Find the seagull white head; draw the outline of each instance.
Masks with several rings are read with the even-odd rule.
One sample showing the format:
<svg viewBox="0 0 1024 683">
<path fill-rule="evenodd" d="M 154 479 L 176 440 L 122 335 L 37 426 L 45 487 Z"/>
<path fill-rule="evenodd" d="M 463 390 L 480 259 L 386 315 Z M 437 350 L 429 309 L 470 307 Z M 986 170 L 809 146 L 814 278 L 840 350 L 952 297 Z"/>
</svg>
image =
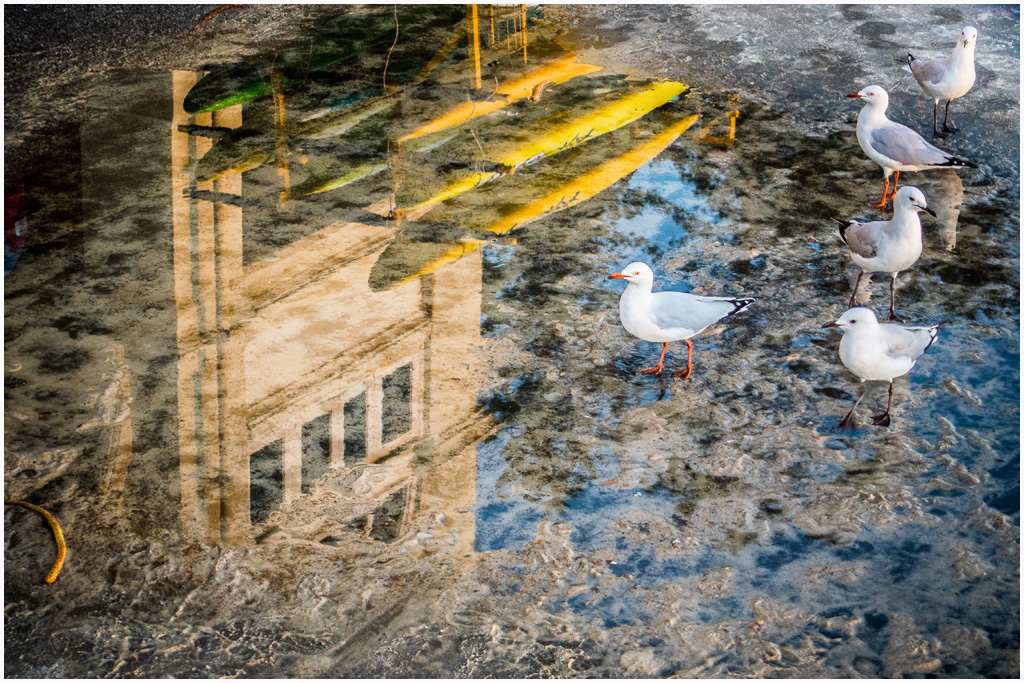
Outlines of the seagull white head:
<svg viewBox="0 0 1024 683">
<path fill-rule="evenodd" d="M 633 262 L 620 271 L 609 276 L 609 279 L 624 279 L 631 283 L 649 286 L 653 284 L 654 275 L 652 269 L 646 264 L 642 262 Z"/>
<path fill-rule="evenodd" d="M 924 211 L 935 217 L 935 212 L 928 207 L 924 194 L 918 188 L 911 186 L 905 186 L 897 191 L 894 200 L 894 205 L 898 207 L 907 207 L 914 211 Z"/>
<path fill-rule="evenodd" d="M 964 48 L 976 45 L 977 39 L 977 29 L 973 27 L 969 26 L 962 31 L 961 42 Z"/>
<path fill-rule="evenodd" d="M 878 325 L 876 316 L 872 310 L 862 307 L 856 307 L 848 310 L 838 319 L 824 324 L 822 328 L 839 328 L 845 332 L 848 329 L 860 329 L 873 327 Z"/>
<path fill-rule="evenodd" d="M 879 108 L 884 112 L 887 108 L 889 103 L 889 97 L 886 91 L 881 86 L 871 85 L 856 93 L 849 94 L 848 97 L 853 98 L 859 98 L 867 100 L 869 104 Z"/>
</svg>

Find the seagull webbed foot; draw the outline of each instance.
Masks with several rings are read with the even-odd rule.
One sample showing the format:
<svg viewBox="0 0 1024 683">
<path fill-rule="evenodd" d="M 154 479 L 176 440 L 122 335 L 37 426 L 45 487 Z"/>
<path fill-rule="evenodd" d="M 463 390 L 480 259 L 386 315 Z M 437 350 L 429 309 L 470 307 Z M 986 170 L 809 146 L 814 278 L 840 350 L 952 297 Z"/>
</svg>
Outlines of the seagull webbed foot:
<svg viewBox="0 0 1024 683">
<path fill-rule="evenodd" d="M 891 423 L 889 412 L 888 411 L 883 414 L 877 416 L 873 416 L 872 419 L 873 424 L 877 426 L 889 426 Z"/>
<path fill-rule="evenodd" d="M 947 137 L 946 133 L 954 131 L 939 132 L 936 128 L 933 132 L 932 137 L 935 138 L 945 139 Z"/>
<path fill-rule="evenodd" d="M 945 122 L 942 129 L 944 133 L 955 133 L 960 131 L 960 129 L 954 126 L 949 125 Z M 945 135 L 940 136 L 945 138 Z"/>
<path fill-rule="evenodd" d="M 660 363 L 653 367 L 640 370 L 640 374 L 649 375 L 649 374 L 660 375 L 663 370 L 663 365 L 664 364 Z"/>
<path fill-rule="evenodd" d="M 839 430 L 844 432 L 854 430 L 857 426 L 856 421 L 855 421 L 853 412 L 852 410 L 839 422 L 838 426 Z"/>
<path fill-rule="evenodd" d="M 673 377 L 682 379 L 686 380 L 690 378 L 692 367 L 687 367 L 672 374 Z"/>
<path fill-rule="evenodd" d="M 905 318 L 897 314 L 895 311 L 891 309 L 888 314 L 886 318 L 887 321 L 893 321 L 901 323 L 906 322 Z"/>
</svg>

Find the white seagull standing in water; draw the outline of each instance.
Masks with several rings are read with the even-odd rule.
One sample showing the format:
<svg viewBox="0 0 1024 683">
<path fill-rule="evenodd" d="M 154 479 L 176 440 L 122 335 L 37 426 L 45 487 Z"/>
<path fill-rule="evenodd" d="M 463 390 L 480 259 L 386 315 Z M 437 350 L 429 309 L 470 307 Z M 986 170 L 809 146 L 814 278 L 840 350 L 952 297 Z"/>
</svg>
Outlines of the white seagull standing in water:
<svg viewBox="0 0 1024 683">
<path fill-rule="evenodd" d="M 893 200 L 894 210 L 892 220 L 863 223 L 836 220 L 840 224 L 839 235 L 849 248 L 851 258 L 862 270 L 857 279 L 848 308 L 855 308 L 857 290 L 864 273 L 885 272 L 891 275 L 889 320 L 904 321 L 894 310 L 894 290 L 898 273 L 914 264 L 922 254 L 922 229 L 918 211 L 924 211 L 935 217 L 935 212 L 928 208 L 924 194 L 917 187 L 905 186 L 896 193 Z"/>
<path fill-rule="evenodd" d="M 839 355 L 843 365 L 856 375 L 862 383 L 869 380 L 884 380 L 889 382 L 888 401 L 885 413 L 873 417 L 873 425 L 887 426 L 891 424 L 890 413 L 894 379 L 909 372 L 919 357 L 936 341 L 938 328 L 942 323 L 927 327 L 905 327 L 889 324 L 880 324 L 870 309 L 860 307 L 849 309 L 837 320 L 824 324 L 824 328 L 839 328 L 844 334 L 839 347 Z M 840 429 L 847 430 L 855 428 L 854 411 L 867 392 L 862 388 L 860 395 L 853 407 L 839 424 Z"/>
<path fill-rule="evenodd" d="M 930 60 L 918 59 L 908 52 L 908 64 L 902 67 L 911 73 L 925 92 L 934 99 L 933 122 L 933 136 L 944 138 L 946 133 L 956 132 L 958 129 L 949 125 L 948 119 L 950 102 L 966 94 L 974 84 L 976 76 L 974 62 L 975 51 L 977 40 L 977 30 L 970 26 L 965 28 L 951 54 L 945 58 Z M 947 99 L 942 134 L 937 127 L 937 111 L 940 99 Z"/>
<path fill-rule="evenodd" d="M 712 324 L 745 308 L 754 302 L 756 298 L 737 298 L 700 296 L 679 292 L 652 292 L 654 277 L 652 269 L 643 262 L 634 262 L 610 276 L 610 279 L 625 279 L 628 283 L 619 303 L 620 320 L 627 332 L 646 341 L 663 343 L 663 348 L 657 366 L 641 370 L 642 374 L 660 375 L 669 341 L 685 340 L 688 347 L 688 363 L 686 368 L 677 372 L 672 376 L 688 379 L 692 370 L 692 343 L 688 340 Z"/>
<path fill-rule="evenodd" d="M 885 207 L 888 201 L 895 196 L 900 171 L 918 171 L 934 168 L 977 168 L 974 164 L 951 155 L 933 146 L 917 133 L 904 125 L 889 120 L 886 116 L 889 100 L 887 92 L 879 86 L 871 85 L 857 93 L 852 93 L 847 97 L 864 99 L 868 102 L 859 113 L 856 131 L 859 144 L 867 156 L 882 166 L 885 176 L 885 185 L 881 202 L 869 204 L 875 207 Z M 888 193 L 889 178 L 895 172 L 892 195 Z"/>
</svg>

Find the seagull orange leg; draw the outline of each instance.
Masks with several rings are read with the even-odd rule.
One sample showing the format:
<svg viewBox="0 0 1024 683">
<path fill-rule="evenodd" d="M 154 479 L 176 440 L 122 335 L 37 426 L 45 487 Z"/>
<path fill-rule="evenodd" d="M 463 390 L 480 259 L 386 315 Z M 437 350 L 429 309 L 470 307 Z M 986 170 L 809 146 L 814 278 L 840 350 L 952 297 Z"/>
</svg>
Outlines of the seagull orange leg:
<svg viewBox="0 0 1024 683">
<path fill-rule="evenodd" d="M 899 170 L 895 171 L 895 175 L 893 184 L 892 191 L 886 198 L 886 199 L 890 200 L 894 199 L 897 187 L 899 176 Z"/>
<path fill-rule="evenodd" d="M 692 361 L 692 344 L 688 338 L 685 341 L 688 347 L 688 363 L 686 368 L 675 373 L 672 374 L 675 377 L 683 379 L 689 379 L 690 377 L 693 366 Z"/>
<path fill-rule="evenodd" d="M 669 343 L 665 342 L 657 365 L 653 367 L 640 370 L 641 374 L 649 374 L 660 375 L 663 369 L 663 362 L 667 349 Z"/>
<path fill-rule="evenodd" d="M 884 208 L 887 203 L 888 192 L 889 182 L 887 175 L 885 178 L 885 183 L 881 202 L 877 203 L 869 203 L 869 206 L 880 208 Z"/>
</svg>

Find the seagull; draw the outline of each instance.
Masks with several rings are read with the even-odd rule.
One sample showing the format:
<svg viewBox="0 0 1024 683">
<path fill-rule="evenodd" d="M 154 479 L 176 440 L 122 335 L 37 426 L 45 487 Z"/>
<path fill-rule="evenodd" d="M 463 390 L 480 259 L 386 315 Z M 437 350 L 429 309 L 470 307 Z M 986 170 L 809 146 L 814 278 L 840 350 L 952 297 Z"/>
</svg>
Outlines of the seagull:
<svg viewBox="0 0 1024 683">
<path fill-rule="evenodd" d="M 889 382 L 888 401 L 885 413 L 873 417 L 873 425 L 886 426 L 891 425 L 890 412 L 894 379 L 909 372 L 919 357 L 936 341 L 938 328 L 942 323 L 926 327 L 903 327 L 891 324 L 880 324 L 870 309 L 858 307 L 849 309 L 839 319 L 824 324 L 823 328 L 839 328 L 844 334 L 839 347 L 839 357 L 843 364 L 863 382 L 870 380 L 884 380 Z M 859 397 L 849 412 L 839 424 L 841 430 L 855 429 L 854 411 L 866 393 L 863 387 Z"/>
<path fill-rule="evenodd" d="M 922 253 L 922 230 L 918 211 L 924 211 L 935 217 L 935 212 L 928 207 L 923 193 L 917 187 L 905 186 L 896 193 L 893 200 L 894 210 L 892 219 L 888 221 L 877 221 L 865 223 L 835 219 L 839 224 L 839 236 L 849 247 L 851 259 L 861 268 L 848 307 L 855 308 L 857 290 L 863 274 L 878 272 L 889 273 L 891 277 L 889 314 L 887 320 L 904 321 L 894 310 L 894 289 L 898 273 L 914 264 Z"/>
<path fill-rule="evenodd" d="M 620 299 L 619 309 L 620 319 L 627 332 L 646 341 L 663 343 L 658 365 L 641 370 L 642 374 L 660 375 L 669 341 L 685 340 L 688 347 L 688 363 L 686 368 L 677 372 L 672 376 L 689 379 L 693 367 L 692 356 L 692 343 L 688 340 L 712 324 L 745 308 L 754 302 L 756 298 L 735 298 L 698 296 L 680 292 L 652 292 L 654 273 L 646 263 L 635 262 L 608 277 L 612 279 L 626 279 L 628 284 Z"/>
<path fill-rule="evenodd" d="M 859 114 L 856 131 L 859 144 L 869 158 L 882 166 L 885 176 L 885 185 L 881 202 L 869 204 L 875 207 L 884 207 L 895 194 L 900 171 L 918 171 L 933 168 L 949 167 L 954 168 L 978 168 L 975 164 L 955 157 L 933 146 L 910 128 L 889 120 L 885 115 L 889 101 L 887 92 L 879 86 L 871 85 L 857 93 L 852 93 L 847 97 L 864 99 L 868 101 Z M 893 184 L 893 194 L 888 194 L 889 178 L 895 170 L 896 175 Z"/>
<path fill-rule="evenodd" d="M 976 78 L 974 60 L 977 37 L 977 29 L 969 26 L 964 29 L 951 54 L 946 58 L 931 60 L 918 59 L 908 52 L 908 63 L 903 68 L 911 73 L 925 92 L 934 99 L 933 122 L 933 136 L 945 138 L 945 133 L 957 132 L 957 128 L 948 125 L 949 104 L 952 100 L 963 96 L 972 88 Z M 942 134 L 937 129 L 937 112 L 940 99 L 947 100 Z"/>
</svg>

